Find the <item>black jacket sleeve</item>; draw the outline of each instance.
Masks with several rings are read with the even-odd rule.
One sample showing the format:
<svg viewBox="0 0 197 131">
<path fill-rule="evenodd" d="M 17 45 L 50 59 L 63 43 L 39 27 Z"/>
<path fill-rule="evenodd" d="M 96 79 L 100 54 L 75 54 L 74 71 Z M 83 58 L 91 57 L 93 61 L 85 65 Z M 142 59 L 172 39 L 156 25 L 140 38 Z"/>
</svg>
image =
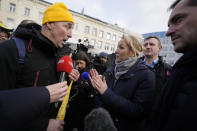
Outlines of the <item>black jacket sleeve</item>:
<svg viewBox="0 0 197 131">
<path fill-rule="evenodd" d="M 8 130 L 13 128 L 14 129 L 20 128 L 21 127 L 35 119 L 43 112 L 44 112 L 49 109 L 50 103 L 50 96 L 48 90 L 44 87 L 39 87 L 35 88 L 33 87 L 29 87 L 31 88 L 26 88 L 16 89 L 12 90 L 0 91 L 0 125 L 1 129 L 5 129 Z"/>
<path fill-rule="evenodd" d="M 18 51 L 16 46 L 13 40 L 8 40 L 1 43 L 0 44 L 0 90 L 4 90 L 11 89 L 15 88 L 16 82 L 17 69 L 18 63 L 17 64 L 18 56 Z"/>
</svg>

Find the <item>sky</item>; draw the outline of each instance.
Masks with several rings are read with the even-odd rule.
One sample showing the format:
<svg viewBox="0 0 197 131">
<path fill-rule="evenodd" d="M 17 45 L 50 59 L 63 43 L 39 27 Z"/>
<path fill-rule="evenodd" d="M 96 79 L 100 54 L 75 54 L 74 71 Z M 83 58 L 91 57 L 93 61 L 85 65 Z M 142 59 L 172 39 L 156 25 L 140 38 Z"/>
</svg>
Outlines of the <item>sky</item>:
<svg viewBox="0 0 197 131">
<path fill-rule="evenodd" d="M 80 13 L 83 8 L 84 8 L 84 12 L 85 14 L 111 24 L 118 24 L 119 27 L 122 27 L 130 30 L 131 31 L 141 34 L 154 32 L 165 31 L 167 30 L 167 24 L 170 13 L 168 9 L 170 5 L 175 1 L 173 0 L 44 0 L 52 3 L 59 2 L 64 2 L 67 6 L 68 8 L 72 10 Z"/>
</svg>

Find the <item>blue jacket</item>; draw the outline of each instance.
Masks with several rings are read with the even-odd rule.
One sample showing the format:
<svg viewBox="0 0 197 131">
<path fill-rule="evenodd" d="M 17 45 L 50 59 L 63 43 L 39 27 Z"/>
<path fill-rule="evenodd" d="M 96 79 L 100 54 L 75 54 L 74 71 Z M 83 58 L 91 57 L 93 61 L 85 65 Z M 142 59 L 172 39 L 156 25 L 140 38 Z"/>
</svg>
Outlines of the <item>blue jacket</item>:
<svg viewBox="0 0 197 131">
<path fill-rule="evenodd" d="M 105 92 L 101 97 L 102 102 L 103 100 L 104 107 L 108 110 L 111 115 L 111 116 L 114 121 L 116 126 L 119 131 L 135 131 L 139 129 L 139 125 L 142 120 L 148 115 L 151 110 L 153 95 L 154 94 L 155 80 L 154 74 L 147 66 L 143 64 L 142 60 L 138 60 L 129 70 L 128 72 L 124 74 L 115 82 L 114 67 L 113 67 L 108 71 L 107 71 L 105 76 L 107 82 L 108 88 Z"/>
</svg>

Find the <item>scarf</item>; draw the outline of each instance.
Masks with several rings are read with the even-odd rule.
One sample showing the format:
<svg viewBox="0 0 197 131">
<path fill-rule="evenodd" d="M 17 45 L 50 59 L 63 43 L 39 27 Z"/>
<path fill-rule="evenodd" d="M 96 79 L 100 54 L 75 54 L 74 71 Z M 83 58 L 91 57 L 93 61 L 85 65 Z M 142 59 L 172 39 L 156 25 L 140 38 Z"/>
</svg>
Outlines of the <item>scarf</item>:
<svg viewBox="0 0 197 131">
<path fill-rule="evenodd" d="M 116 80 L 118 80 L 120 76 L 126 73 L 127 73 L 130 68 L 131 67 L 136 63 L 137 59 L 137 57 L 129 57 L 129 58 L 123 61 L 118 63 L 116 61 L 115 65 L 116 63 L 115 68 L 115 76 Z"/>
</svg>

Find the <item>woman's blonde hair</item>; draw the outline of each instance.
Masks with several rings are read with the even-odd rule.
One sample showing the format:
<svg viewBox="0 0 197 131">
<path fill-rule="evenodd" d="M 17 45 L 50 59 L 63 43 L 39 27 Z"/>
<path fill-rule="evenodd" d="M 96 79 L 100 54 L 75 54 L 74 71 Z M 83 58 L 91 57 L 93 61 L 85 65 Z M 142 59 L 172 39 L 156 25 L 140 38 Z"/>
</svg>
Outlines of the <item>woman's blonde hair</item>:
<svg viewBox="0 0 197 131">
<path fill-rule="evenodd" d="M 129 48 L 131 52 L 132 51 L 134 55 L 134 57 L 139 56 L 140 55 L 140 51 L 141 53 L 144 49 L 144 48 L 141 41 L 136 37 L 131 35 L 123 34 L 122 39 L 122 41 L 123 39 Z"/>
</svg>

